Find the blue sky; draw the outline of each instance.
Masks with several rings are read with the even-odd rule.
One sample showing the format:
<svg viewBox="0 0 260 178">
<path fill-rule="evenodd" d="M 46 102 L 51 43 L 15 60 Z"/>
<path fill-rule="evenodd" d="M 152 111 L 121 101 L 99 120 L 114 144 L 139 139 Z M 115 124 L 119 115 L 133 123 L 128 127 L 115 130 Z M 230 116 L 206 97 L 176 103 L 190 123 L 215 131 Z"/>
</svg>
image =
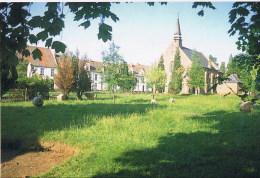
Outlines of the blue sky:
<svg viewBox="0 0 260 178">
<path fill-rule="evenodd" d="M 139 2 L 129 3 L 113 4 L 111 10 L 121 19 L 116 23 L 108 19 L 104 22 L 111 25 L 113 29 L 112 33 L 114 42 L 120 47 L 120 53 L 128 63 L 137 63 L 149 65 L 155 62 L 166 49 L 173 38 L 177 18 L 179 13 L 180 24 L 183 42 L 183 46 L 200 51 L 209 56 L 210 54 L 218 58 L 219 63 L 223 61 L 227 62 L 229 58 L 230 54 L 235 55 L 239 53 L 236 47 L 235 43 L 237 39 L 237 35 L 230 37 L 227 33 L 231 26 L 228 22 L 228 13 L 232 7 L 233 2 L 227 2 L 221 3 L 217 2 L 213 3 L 217 9 L 215 10 L 205 9 L 205 14 L 202 18 L 196 14 L 201 9 L 192 9 L 192 2 L 170 2 L 166 5 L 161 5 L 158 3 L 151 7 L 144 3 Z M 67 13 L 65 20 L 65 27 L 61 35 L 57 39 L 65 43 L 70 50 L 74 51 L 78 48 L 82 57 L 85 54 L 93 60 L 102 61 L 101 51 L 108 49 L 108 43 L 103 42 L 97 38 L 99 19 L 91 21 L 91 26 L 86 29 L 77 26 L 81 23 L 73 21 L 73 14 Z M 32 14 L 35 15 L 43 12 L 44 8 L 42 3 L 36 3 L 32 9 Z M 45 46 L 41 42 L 38 46 Z"/>
</svg>

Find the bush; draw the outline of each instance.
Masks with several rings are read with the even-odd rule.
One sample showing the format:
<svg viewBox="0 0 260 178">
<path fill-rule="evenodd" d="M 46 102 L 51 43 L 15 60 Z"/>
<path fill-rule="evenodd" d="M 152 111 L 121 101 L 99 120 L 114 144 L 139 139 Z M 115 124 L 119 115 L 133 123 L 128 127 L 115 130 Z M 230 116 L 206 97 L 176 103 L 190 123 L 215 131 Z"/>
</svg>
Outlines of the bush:
<svg viewBox="0 0 260 178">
<path fill-rule="evenodd" d="M 26 92 L 27 98 L 32 99 L 36 96 L 41 95 L 43 99 L 49 99 L 49 91 L 52 87 L 53 89 L 53 82 L 52 80 L 47 78 L 48 79 L 42 79 L 42 77 L 36 75 L 30 78 L 19 78 L 17 81 L 17 88 L 20 89 L 26 89 Z"/>
</svg>

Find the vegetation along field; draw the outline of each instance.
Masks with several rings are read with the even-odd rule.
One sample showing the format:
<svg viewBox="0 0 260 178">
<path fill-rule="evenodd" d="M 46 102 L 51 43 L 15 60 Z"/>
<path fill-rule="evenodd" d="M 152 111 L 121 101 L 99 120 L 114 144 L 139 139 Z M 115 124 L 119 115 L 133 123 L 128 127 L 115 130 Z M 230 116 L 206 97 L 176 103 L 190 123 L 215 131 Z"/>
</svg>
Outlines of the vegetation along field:
<svg viewBox="0 0 260 178">
<path fill-rule="evenodd" d="M 112 96 L 107 93 L 98 93 L 98 99 L 88 101 L 85 97 L 83 101 L 69 100 L 58 102 L 54 100 L 46 100 L 43 107 L 34 107 L 31 101 L 25 102 L 2 103 L 2 127 L 2 140 L 11 140 L 21 143 L 29 140 L 37 142 L 42 141 L 63 143 L 78 149 L 79 153 L 66 161 L 45 172 L 38 176 L 91 177 L 168 177 L 260 177 L 260 110 L 259 106 L 250 114 L 241 113 L 238 108 L 239 98 L 235 96 L 222 97 L 218 95 L 206 96 L 199 96 L 191 95 L 175 97 L 176 102 L 171 104 L 168 100 L 171 95 L 156 95 L 157 104 L 150 104 L 151 94 L 117 94 L 116 101 L 113 105 Z"/>
</svg>

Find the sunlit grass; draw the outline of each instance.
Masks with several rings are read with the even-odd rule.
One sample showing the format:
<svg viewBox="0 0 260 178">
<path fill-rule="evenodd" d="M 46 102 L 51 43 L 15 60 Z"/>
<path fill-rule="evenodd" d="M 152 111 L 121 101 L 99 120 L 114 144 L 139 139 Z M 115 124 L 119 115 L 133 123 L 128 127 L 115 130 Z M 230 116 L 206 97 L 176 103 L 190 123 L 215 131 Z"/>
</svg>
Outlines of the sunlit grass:
<svg viewBox="0 0 260 178">
<path fill-rule="evenodd" d="M 98 93 L 98 100 L 88 100 L 80 101 L 74 100 L 59 102 L 54 100 L 46 101 L 43 107 L 39 108 L 33 107 L 31 102 L 2 103 L 2 138 L 9 139 L 18 138 L 24 140 L 29 139 L 60 142 L 79 148 L 80 153 L 66 162 L 57 166 L 41 176 L 74 176 L 99 177 L 106 176 L 113 177 L 118 176 L 137 177 L 141 176 L 174 177 L 260 177 L 260 116 L 259 107 L 252 113 L 247 115 L 239 112 L 238 108 L 239 98 L 235 96 L 222 97 L 218 95 L 212 96 L 195 96 L 191 95 L 175 97 L 176 102 L 171 104 L 168 100 L 170 95 L 157 94 L 158 104 L 154 105 L 150 104 L 151 94 L 117 94 L 116 104 L 112 104 L 112 96 L 105 93 Z"/>
</svg>

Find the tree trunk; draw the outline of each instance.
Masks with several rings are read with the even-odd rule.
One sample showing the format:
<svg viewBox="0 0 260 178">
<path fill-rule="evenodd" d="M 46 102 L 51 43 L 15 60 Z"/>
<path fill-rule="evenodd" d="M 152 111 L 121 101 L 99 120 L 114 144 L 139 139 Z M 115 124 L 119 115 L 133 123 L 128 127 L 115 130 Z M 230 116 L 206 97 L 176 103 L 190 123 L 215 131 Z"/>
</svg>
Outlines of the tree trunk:
<svg viewBox="0 0 260 178">
<path fill-rule="evenodd" d="M 115 95 L 114 90 L 112 90 L 113 96 L 113 104 L 115 104 Z"/>
</svg>

